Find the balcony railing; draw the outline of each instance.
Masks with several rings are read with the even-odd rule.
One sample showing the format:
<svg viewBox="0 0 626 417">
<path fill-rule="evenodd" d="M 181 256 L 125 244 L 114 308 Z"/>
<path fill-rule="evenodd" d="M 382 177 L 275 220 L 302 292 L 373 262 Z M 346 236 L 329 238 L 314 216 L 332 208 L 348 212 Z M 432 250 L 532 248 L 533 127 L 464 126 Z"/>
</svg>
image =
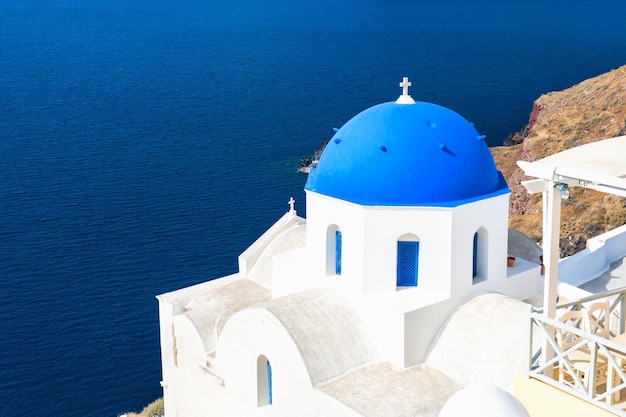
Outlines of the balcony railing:
<svg viewBox="0 0 626 417">
<path fill-rule="evenodd" d="M 529 375 L 544 382 L 619 415 L 626 416 L 626 390 L 626 365 L 625 307 L 626 288 L 561 303 L 557 307 L 556 318 L 549 318 L 543 315 L 543 308 L 532 308 L 530 314 Z M 608 311 L 600 317 L 594 317 L 607 331 L 603 337 L 582 326 L 575 326 L 563 321 L 567 317 L 576 316 L 568 311 L 584 311 L 593 304 L 608 301 Z"/>
</svg>

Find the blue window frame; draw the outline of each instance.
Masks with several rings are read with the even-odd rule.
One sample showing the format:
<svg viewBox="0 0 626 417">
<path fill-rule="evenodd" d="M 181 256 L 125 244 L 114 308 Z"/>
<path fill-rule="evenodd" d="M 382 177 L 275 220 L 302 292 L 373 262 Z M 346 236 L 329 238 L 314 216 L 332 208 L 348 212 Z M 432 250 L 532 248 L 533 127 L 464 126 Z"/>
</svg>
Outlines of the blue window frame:
<svg viewBox="0 0 626 417">
<path fill-rule="evenodd" d="M 341 275 L 342 269 L 342 232 L 340 231 L 336 231 L 335 236 L 335 274 L 337 275 Z"/>
<path fill-rule="evenodd" d="M 268 396 L 268 404 L 271 405 L 272 403 L 272 368 L 270 363 L 268 360 L 267 365 L 267 376 Z"/>
<path fill-rule="evenodd" d="M 473 239 L 473 248 L 472 269 L 472 278 L 476 278 L 478 274 L 478 242 L 479 236 L 478 238 L 478 233 L 475 233 Z"/>
<path fill-rule="evenodd" d="M 415 241 L 398 241 L 397 274 L 397 286 L 417 286 L 418 276 L 419 242 Z"/>
</svg>

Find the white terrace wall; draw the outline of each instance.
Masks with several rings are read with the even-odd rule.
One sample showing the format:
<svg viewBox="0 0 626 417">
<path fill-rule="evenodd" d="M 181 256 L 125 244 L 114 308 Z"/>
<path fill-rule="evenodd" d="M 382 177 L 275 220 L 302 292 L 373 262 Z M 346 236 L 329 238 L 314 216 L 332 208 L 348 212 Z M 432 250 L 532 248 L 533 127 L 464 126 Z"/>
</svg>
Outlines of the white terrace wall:
<svg viewBox="0 0 626 417">
<path fill-rule="evenodd" d="M 559 281 L 576 286 L 582 285 L 607 271 L 611 263 L 620 258 L 626 256 L 626 224 L 620 227 L 588 240 L 586 249 L 576 254 L 561 260 L 559 264 Z"/>
</svg>

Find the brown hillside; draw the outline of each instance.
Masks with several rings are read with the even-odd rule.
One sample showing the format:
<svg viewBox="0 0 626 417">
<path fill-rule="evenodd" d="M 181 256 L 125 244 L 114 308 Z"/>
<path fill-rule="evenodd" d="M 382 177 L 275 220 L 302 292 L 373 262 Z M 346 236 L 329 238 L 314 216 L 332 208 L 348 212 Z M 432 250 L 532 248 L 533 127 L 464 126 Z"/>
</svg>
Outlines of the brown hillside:
<svg viewBox="0 0 626 417">
<path fill-rule="evenodd" d="M 563 91 L 544 94 L 534 102 L 527 126 L 521 131 L 510 136 L 505 142 L 505 146 L 492 148 L 492 153 L 499 170 L 503 173 L 511 190 L 509 225 L 541 243 L 541 195 L 529 196 L 519 182 L 526 178 L 516 164 L 518 160 L 533 161 L 569 148 L 596 141 L 626 134 L 626 65 L 607 73 L 584 81 Z M 561 252 L 564 257 L 583 249 L 587 239 L 626 223 L 626 199 L 576 187 L 571 190 L 570 199 L 562 202 Z"/>
</svg>

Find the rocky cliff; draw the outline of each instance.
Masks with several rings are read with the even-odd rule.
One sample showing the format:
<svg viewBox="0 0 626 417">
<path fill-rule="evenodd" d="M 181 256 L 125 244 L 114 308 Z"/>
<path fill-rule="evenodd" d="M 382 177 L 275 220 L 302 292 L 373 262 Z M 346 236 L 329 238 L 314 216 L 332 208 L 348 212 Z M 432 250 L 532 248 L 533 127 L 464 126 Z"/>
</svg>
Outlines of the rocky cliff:
<svg viewBox="0 0 626 417">
<path fill-rule="evenodd" d="M 519 183 L 526 178 L 516 164 L 518 160 L 533 161 L 563 150 L 583 144 L 626 134 L 626 65 L 601 75 L 584 81 L 563 91 L 544 94 L 534 102 L 528 124 L 520 132 L 510 135 L 503 146 L 491 148 L 497 167 L 506 178 L 511 190 L 509 226 L 522 232 L 541 244 L 542 236 L 541 195 L 530 196 Z M 561 250 L 562 256 L 570 255 L 584 248 L 587 239 L 626 223 L 626 199 L 574 186 L 568 200 L 564 200 L 562 205 Z"/>
</svg>

